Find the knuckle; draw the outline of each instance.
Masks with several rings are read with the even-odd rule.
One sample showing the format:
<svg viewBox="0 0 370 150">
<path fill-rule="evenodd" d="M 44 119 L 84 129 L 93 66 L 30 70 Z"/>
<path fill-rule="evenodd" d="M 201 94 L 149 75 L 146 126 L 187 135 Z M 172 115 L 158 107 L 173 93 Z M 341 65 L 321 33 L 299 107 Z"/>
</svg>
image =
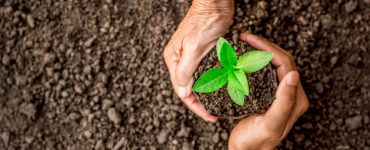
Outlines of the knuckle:
<svg viewBox="0 0 370 150">
<path fill-rule="evenodd" d="M 276 140 L 281 139 L 283 136 L 283 131 L 279 130 L 273 126 L 272 127 L 271 123 L 266 123 L 262 124 L 264 125 L 264 132 L 263 130 L 262 135 L 265 139 Z"/>
<path fill-rule="evenodd" d="M 294 59 L 291 54 L 290 55 L 287 51 L 286 53 L 284 53 L 281 59 L 283 63 L 283 64 L 288 65 L 286 66 L 290 69 L 289 70 L 291 69 L 296 70 L 295 66 Z"/>
<path fill-rule="evenodd" d="M 309 108 L 309 102 L 307 97 L 306 96 L 303 100 L 302 107 L 302 113 L 306 112 Z"/>
<path fill-rule="evenodd" d="M 285 53 L 285 61 L 292 63 L 294 62 L 293 56 L 289 53 L 287 53 L 289 52 Z"/>
<path fill-rule="evenodd" d="M 170 52 L 169 45 L 167 45 L 164 50 L 163 52 L 163 56 L 165 60 L 170 56 Z"/>
<path fill-rule="evenodd" d="M 192 105 L 197 102 L 196 101 L 195 99 L 194 99 L 191 99 L 187 100 L 188 105 Z"/>
<path fill-rule="evenodd" d="M 274 130 L 276 131 L 272 130 L 269 130 L 271 131 L 265 131 L 267 132 L 263 133 L 263 138 L 267 141 L 271 141 L 269 142 L 274 141 L 280 141 L 281 138 L 282 140 L 283 134 L 284 133 Z"/>
<path fill-rule="evenodd" d="M 175 72 L 175 75 L 177 79 L 184 79 L 186 76 L 186 71 L 185 70 L 181 68 L 177 68 Z"/>
<path fill-rule="evenodd" d="M 183 98 L 181 99 L 184 104 L 188 107 L 189 107 L 189 108 L 197 102 L 198 101 L 194 98 Z"/>
<path fill-rule="evenodd" d="M 283 137 L 283 133 L 281 132 L 273 131 L 275 132 L 271 132 L 270 135 L 270 140 L 273 141 L 278 140 L 278 141 Z"/>
</svg>

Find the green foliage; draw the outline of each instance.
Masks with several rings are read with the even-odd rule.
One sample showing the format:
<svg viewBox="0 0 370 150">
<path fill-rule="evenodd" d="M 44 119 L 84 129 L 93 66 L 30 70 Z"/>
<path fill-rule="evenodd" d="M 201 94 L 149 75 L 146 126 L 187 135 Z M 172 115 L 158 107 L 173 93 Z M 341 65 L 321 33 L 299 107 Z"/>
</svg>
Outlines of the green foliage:
<svg viewBox="0 0 370 150">
<path fill-rule="evenodd" d="M 221 65 L 225 68 L 234 68 L 237 64 L 237 57 L 235 52 L 234 51 L 234 50 L 230 44 L 226 42 L 223 42 L 222 47 L 220 51 L 220 58 L 219 56 Z"/>
<path fill-rule="evenodd" d="M 243 106 L 244 104 L 245 97 L 244 97 L 243 93 L 237 90 L 236 90 L 234 86 L 233 87 L 230 81 L 227 86 L 227 90 L 230 97 L 234 102 L 235 103 L 238 105 Z"/>
<path fill-rule="evenodd" d="M 236 68 L 243 70 L 246 73 L 250 73 L 255 72 L 262 69 L 263 68 L 271 61 L 273 56 L 272 55 L 271 53 L 264 51 L 251 51 L 241 56 L 240 57 L 236 66 Z"/>
<path fill-rule="evenodd" d="M 227 90 L 230 97 L 237 105 L 243 106 L 244 104 L 245 96 L 249 96 L 249 84 L 247 78 L 246 73 L 250 73 L 258 71 L 265 67 L 272 59 L 273 55 L 271 53 L 263 51 L 257 51 L 257 50 L 249 52 L 241 56 L 238 61 L 235 52 L 233 48 L 224 38 L 220 37 L 216 44 L 217 55 L 221 65 L 224 68 L 214 68 L 207 71 L 199 77 L 199 79 L 194 83 L 193 88 L 194 91 L 200 93 L 208 93 L 213 92 L 223 87 L 227 82 Z"/>
<path fill-rule="evenodd" d="M 241 70 L 238 69 L 234 71 L 235 74 L 237 78 L 241 85 L 242 89 L 243 89 L 245 90 L 241 91 L 242 93 L 243 91 L 244 95 L 248 96 L 249 94 L 249 87 L 247 77 L 245 73 Z"/>
<path fill-rule="evenodd" d="M 223 68 L 214 68 L 205 72 L 194 84 L 193 89 L 195 92 L 202 93 L 209 93 L 217 90 L 224 86 L 227 82 L 229 73 L 227 69 Z"/>
<path fill-rule="evenodd" d="M 220 54 L 222 53 L 220 53 L 222 46 L 225 44 L 223 43 L 228 43 L 228 45 L 230 45 L 224 38 L 220 37 L 217 42 L 216 47 L 217 55 L 219 60 L 221 60 Z"/>
<path fill-rule="evenodd" d="M 238 79 L 235 72 L 230 72 L 229 74 L 228 81 L 228 85 L 233 87 L 233 89 L 238 91 L 242 93 L 243 94 L 244 94 L 246 90 L 244 88 L 240 81 Z"/>
</svg>

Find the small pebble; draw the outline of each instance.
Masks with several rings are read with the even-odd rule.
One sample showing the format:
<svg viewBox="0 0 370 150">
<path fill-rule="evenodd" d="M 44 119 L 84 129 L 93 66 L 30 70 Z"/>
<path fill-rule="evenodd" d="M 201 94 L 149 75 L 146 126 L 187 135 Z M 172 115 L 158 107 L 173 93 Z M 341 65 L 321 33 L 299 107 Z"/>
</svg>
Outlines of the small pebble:
<svg viewBox="0 0 370 150">
<path fill-rule="evenodd" d="M 95 40 L 96 37 L 94 36 L 89 39 L 85 41 L 84 46 L 86 47 L 90 47 Z"/>
<path fill-rule="evenodd" d="M 262 19 L 266 17 L 267 15 L 267 14 L 264 10 L 258 9 L 256 15 L 257 19 Z"/>
<path fill-rule="evenodd" d="M 36 106 L 35 108 L 34 104 L 30 103 L 27 103 L 25 102 L 21 104 L 20 107 L 20 112 L 26 115 L 27 117 L 34 118 L 34 117 L 36 113 Z"/>
<path fill-rule="evenodd" d="M 74 87 L 74 91 L 79 94 L 82 94 L 83 92 L 83 85 L 79 84 L 75 84 Z"/>
<path fill-rule="evenodd" d="M 191 150 L 192 149 L 189 143 L 186 142 L 182 144 L 182 150 Z"/>
<path fill-rule="evenodd" d="M 330 60 L 331 65 L 334 66 L 338 61 L 338 56 L 333 56 Z"/>
<path fill-rule="evenodd" d="M 2 58 L 2 61 L 3 65 L 7 66 L 8 65 L 10 64 L 10 57 L 8 55 L 4 54 Z"/>
<path fill-rule="evenodd" d="M 112 101 L 108 99 L 104 99 L 103 101 L 102 110 L 106 110 L 110 108 L 113 104 L 113 102 Z"/>
<path fill-rule="evenodd" d="M 68 97 L 69 95 L 67 91 L 62 91 L 61 96 L 64 98 Z"/>
<path fill-rule="evenodd" d="M 218 132 L 214 133 L 214 135 L 212 136 L 212 140 L 214 143 L 218 143 L 220 140 L 220 134 Z"/>
<path fill-rule="evenodd" d="M 86 130 L 84 133 L 84 136 L 87 138 L 91 138 L 92 135 L 90 131 Z"/>
<path fill-rule="evenodd" d="M 352 0 L 348 1 L 345 5 L 345 10 L 348 14 L 349 13 L 353 11 L 357 8 L 357 4 L 358 6 L 357 0 Z"/>
<path fill-rule="evenodd" d="M 163 144 L 167 141 L 168 135 L 169 134 L 168 131 L 167 131 L 163 129 L 162 129 L 158 135 L 157 136 L 157 141 L 159 144 Z"/>
<path fill-rule="evenodd" d="M 114 109 L 116 108 L 110 108 L 107 113 L 109 119 L 116 124 L 119 124 L 121 121 L 120 114 Z"/>
<path fill-rule="evenodd" d="M 51 53 L 46 53 L 43 58 L 43 59 L 44 64 L 47 64 L 54 61 L 55 57 L 55 55 Z"/>
<path fill-rule="evenodd" d="M 3 132 L 1 135 L 1 137 L 5 145 L 8 145 L 10 138 L 10 133 L 8 132 Z"/>
<path fill-rule="evenodd" d="M 35 27 L 34 20 L 33 16 L 29 14 L 28 14 L 26 18 L 27 24 L 32 28 L 34 28 Z"/>
<path fill-rule="evenodd" d="M 119 150 L 126 142 L 127 144 L 127 141 L 125 137 L 121 137 L 121 139 L 117 142 L 112 150 Z"/>
<path fill-rule="evenodd" d="M 83 69 L 83 72 L 86 74 L 90 74 L 92 70 L 91 66 L 90 65 L 86 65 Z"/>
<path fill-rule="evenodd" d="M 228 139 L 228 133 L 225 131 L 224 130 L 221 134 L 221 139 L 225 141 L 229 140 Z"/>
<path fill-rule="evenodd" d="M 191 129 L 187 127 L 184 127 L 180 129 L 180 130 L 177 134 L 178 137 L 183 137 L 187 138 L 189 135 Z"/>
<path fill-rule="evenodd" d="M 354 130 L 360 128 L 362 126 L 362 122 L 363 118 L 361 115 L 356 115 L 358 116 L 349 117 L 345 119 L 345 124 L 349 130 Z"/>
<path fill-rule="evenodd" d="M 96 142 L 95 146 L 95 150 L 104 150 L 104 145 L 102 140 L 100 140 Z"/>
</svg>

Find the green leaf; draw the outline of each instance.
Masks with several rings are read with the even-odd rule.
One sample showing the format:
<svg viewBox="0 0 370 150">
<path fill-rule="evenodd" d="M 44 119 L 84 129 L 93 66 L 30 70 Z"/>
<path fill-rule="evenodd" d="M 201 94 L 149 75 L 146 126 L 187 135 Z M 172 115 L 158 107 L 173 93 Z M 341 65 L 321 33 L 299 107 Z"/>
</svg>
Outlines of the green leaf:
<svg viewBox="0 0 370 150">
<path fill-rule="evenodd" d="M 219 37 L 218 42 L 217 40 L 216 48 L 218 59 L 221 60 L 220 54 L 221 56 L 220 52 L 222 47 L 224 43 L 228 43 L 227 40 L 226 41 L 223 37 Z"/>
<path fill-rule="evenodd" d="M 235 89 L 233 85 L 232 87 L 232 84 L 229 82 L 227 86 L 227 90 L 231 99 L 234 100 L 232 101 L 238 105 L 243 106 L 244 104 L 244 94 L 241 92 Z"/>
<path fill-rule="evenodd" d="M 245 88 L 244 90 L 243 86 L 238 79 L 234 71 L 233 71 L 229 73 L 228 82 L 229 83 L 228 86 L 232 86 L 233 88 L 234 89 L 242 93 L 245 93 Z"/>
<path fill-rule="evenodd" d="M 214 68 L 207 71 L 199 77 L 197 81 L 194 83 L 193 88 L 194 91 L 200 93 L 209 93 L 215 91 L 219 89 L 227 83 L 228 77 L 228 73 L 229 73 L 228 69 L 222 68 Z"/>
<path fill-rule="evenodd" d="M 222 45 L 220 52 L 220 62 L 223 67 L 227 68 L 231 68 L 235 67 L 235 66 L 237 63 L 237 57 L 235 52 L 233 48 L 229 43 L 225 42 Z"/>
<path fill-rule="evenodd" d="M 271 61 L 273 56 L 272 53 L 271 53 L 264 51 L 251 51 L 241 56 L 240 57 L 236 66 L 236 68 L 243 70 L 246 73 L 250 73 L 258 71 L 263 68 Z"/>
<path fill-rule="evenodd" d="M 248 96 L 249 94 L 249 87 L 247 77 L 245 73 L 241 70 L 238 69 L 234 71 L 235 74 L 242 87 L 244 95 Z"/>
</svg>

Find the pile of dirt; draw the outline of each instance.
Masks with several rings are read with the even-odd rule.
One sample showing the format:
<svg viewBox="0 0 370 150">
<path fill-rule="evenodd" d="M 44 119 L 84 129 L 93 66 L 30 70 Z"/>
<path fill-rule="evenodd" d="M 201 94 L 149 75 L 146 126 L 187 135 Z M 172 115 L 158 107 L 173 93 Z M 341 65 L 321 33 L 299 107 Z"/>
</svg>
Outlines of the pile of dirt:
<svg viewBox="0 0 370 150">
<path fill-rule="evenodd" d="M 163 48 L 190 6 L 190 2 L 182 0 L 172 1 L 168 0 L 156 1 L 147 0 L 133 1 L 122 0 L 88 1 L 72 1 L 0 0 L 0 149 L 183 149 L 226 149 L 228 136 L 236 121 L 225 120 L 212 124 L 199 119 L 185 107 L 173 92 L 166 67 L 162 59 Z M 251 32 L 267 38 L 289 51 L 294 57 L 310 102 L 310 109 L 295 125 L 279 148 L 285 149 L 370 149 L 369 121 L 370 95 L 369 85 L 370 51 L 370 0 L 332 1 L 300 1 L 296 0 L 288 1 L 273 0 L 269 2 L 263 1 L 245 0 L 235 2 L 236 9 L 233 23 L 226 37 L 230 38 L 242 32 Z"/>
<path fill-rule="evenodd" d="M 243 106 L 238 105 L 232 101 L 227 91 L 227 85 L 216 91 L 211 93 L 198 93 L 199 100 L 204 106 L 209 113 L 216 116 L 221 119 L 238 119 L 246 117 L 260 112 L 268 107 L 272 103 L 275 98 L 275 94 L 277 89 L 278 84 L 276 72 L 275 68 L 270 64 L 264 68 L 257 72 L 251 73 L 246 74 L 249 85 L 249 95 L 244 97 L 245 101 Z M 218 59 L 215 47 L 202 61 L 198 69 L 195 73 L 195 79 L 198 79 L 203 73 L 212 68 L 222 68 Z M 254 48 L 249 46 L 246 42 L 239 40 L 232 41 L 228 39 L 233 46 L 238 57 L 250 51 L 255 50 Z"/>
</svg>

